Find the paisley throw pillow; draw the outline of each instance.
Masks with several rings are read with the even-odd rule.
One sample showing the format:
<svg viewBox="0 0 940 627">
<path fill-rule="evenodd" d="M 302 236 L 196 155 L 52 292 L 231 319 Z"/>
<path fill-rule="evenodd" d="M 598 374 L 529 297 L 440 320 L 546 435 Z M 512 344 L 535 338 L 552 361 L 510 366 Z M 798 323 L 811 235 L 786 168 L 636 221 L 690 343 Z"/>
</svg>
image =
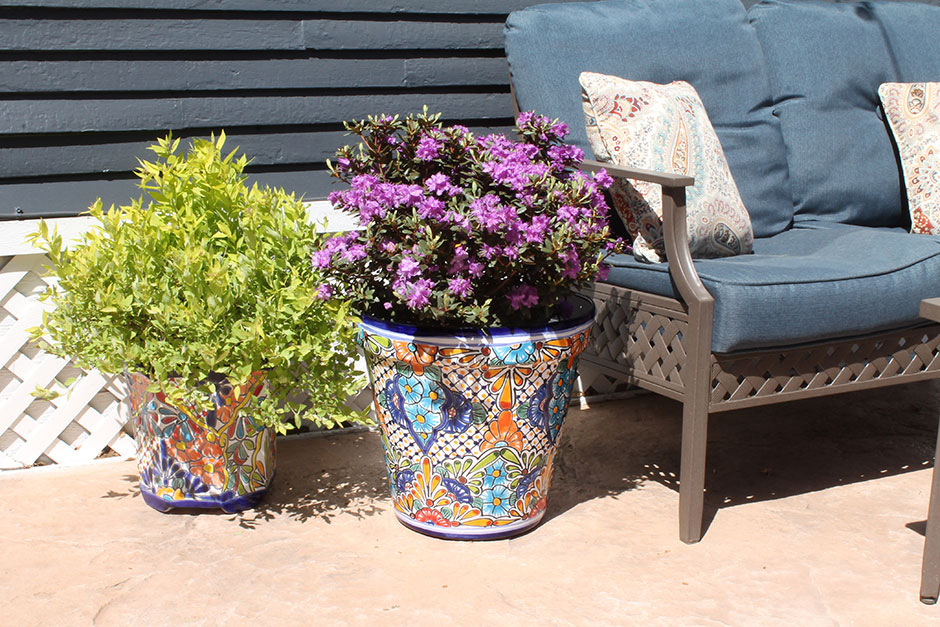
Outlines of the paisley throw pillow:
<svg viewBox="0 0 940 627">
<path fill-rule="evenodd" d="M 665 85 L 623 79 L 586 71 L 579 76 L 588 137 L 597 160 L 624 166 L 694 176 L 695 183 L 686 193 L 688 234 L 693 257 L 708 258 L 736 255 L 752 251 L 753 233 L 750 219 L 731 174 L 721 146 L 697 92 L 687 82 L 675 82 Z M 634 254 L 638 259 L 653 262 L 665 261 L 662 216 L 661 185 L 629 179 L 617 179 L 610 190 L 614 206 L 634 240 Z"/>
<path fill-rule="evenodd" d="M 880 86 L 878 92 L 899 152 L 907 194 L 913 233 L 940 234 L 940 82 L 922 82 L 918 83 L 885 83 Z"/>
</svg>

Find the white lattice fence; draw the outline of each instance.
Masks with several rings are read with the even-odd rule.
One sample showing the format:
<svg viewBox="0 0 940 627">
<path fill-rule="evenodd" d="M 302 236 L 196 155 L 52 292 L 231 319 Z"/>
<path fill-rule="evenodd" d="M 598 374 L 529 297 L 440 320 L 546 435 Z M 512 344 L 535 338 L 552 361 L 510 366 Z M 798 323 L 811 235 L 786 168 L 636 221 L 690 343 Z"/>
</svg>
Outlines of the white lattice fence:
<svg viewBox="0 0 940 627">
<path fill-rule="evenodd" d="M 6 469 L 53 463 L 64 464 L 88 462 L 111 450 L 121 456 L 133 456 L 135 452 L 133 437 L 126 427 L 126 414 L 122 404 L 125 395 L 121 378 L 106 377 L 97 372 L 83 373 L 65 360 L 45 353 L 29 342 L 27 329 L 39 325 L 44 307 L 37 299 L 47 284 L 42 269 L 47 260 L 42 254 L 23 254 L 0 257 L 0 468 Z M 31 394 L 37 387 L 51 387 L 71 378 L 78 379 L 70 392 L 50 401 L 38 399 Z"/>
</svg>

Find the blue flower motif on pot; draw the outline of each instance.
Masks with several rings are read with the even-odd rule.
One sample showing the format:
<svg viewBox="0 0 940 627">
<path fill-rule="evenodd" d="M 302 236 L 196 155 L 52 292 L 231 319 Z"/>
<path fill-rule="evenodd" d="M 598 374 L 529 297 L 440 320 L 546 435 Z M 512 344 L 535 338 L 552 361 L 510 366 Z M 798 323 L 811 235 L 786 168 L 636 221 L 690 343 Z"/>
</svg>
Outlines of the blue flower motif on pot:
<svg viewBox="0 0 940 627">
<path fill-rule="evenodd" d="M 473 420 L 472 406 L 470 402 L 458 393 L 447 388 L 435 377 L 430 375 L 430 368 L 428 376 L 398 374 L 386 383 L 385 390 L 386 401 L 395 422 L 408 430 L 423 453 L 428 453 L 440 431 L 456 434 L 465 432 Z"/>
<path fill-rule="evenodd" d="M 448 490 L 449 496 L 459 503 L 472 504 L 474 499 L 470 487 L 463 483 L 459 479 L 443 478 L 442 482 L 445 488 Z"/>
<path fill-rule="evenodd" d="M 528 402 L 519 405 L 518 413 L 520 418 L 524 419 L 544 432 L 552 445 L 556 442 L 566 414 L 569 403 L 574 381 L 577 375 L 576 370 L 566 361 L 561 363 L 560 367 L 551 379 L 538 388 Z"/>
<path fill-rule="evenodd" d="M 495 346 L 491 348 L 491 356 L 490 363 L 495 366 L 517 366 L 523 364 L 531 364 L 536 352 L 536 348 L 534 342 L 524 342 L 517 344 L 513 344 L 505 346 Z"/>
<path fill-rule="evenodd" d="M 509 474 L 509 470 L 505 459 L 501 457 L 493 461 L 486 468 L 483 483 L 483 490 L 491 489 L 495 486 L 504 484 Z"/>
<path fill-rule="evenodd" d="M 483 490 L 480 496 L 481 508 L 483 515 L 495 518 L 505 517 L 510 511 L 515 502 L 515 495 L 510 488 L 502 483 L 495 483 Z"/>
<path fill-rule="evenodd" d="M 398 491 L 401 492 L 408 490 L 414 481 L 415 477 L 415 472 L 407 468 L 396 473 L 395 480 L 395 485 Z"/>
</svg>

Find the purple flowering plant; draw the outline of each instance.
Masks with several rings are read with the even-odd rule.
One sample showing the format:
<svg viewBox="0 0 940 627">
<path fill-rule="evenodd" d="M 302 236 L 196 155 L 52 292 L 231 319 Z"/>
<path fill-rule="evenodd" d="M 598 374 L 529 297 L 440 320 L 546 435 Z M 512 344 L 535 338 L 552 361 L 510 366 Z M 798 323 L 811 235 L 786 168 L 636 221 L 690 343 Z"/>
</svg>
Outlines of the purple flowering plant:
<svg viewBox="0 0 940 627">
<path fill-rule="evenodd" d="M 565 124 L 533 113 L 520 114 L 516 126 L 520 142 L 495 133 L 477 137 L 464 126 L 442 126 L 439 115 L 425 112 L 403 118 L 382 115 L 345 123 L 346 130 L 360 138 L 358 146 L 342 146 L 328 166 L 333 176 L 350 185 L 329 195 L 332 206 L 359 219 L 359 229 L 331 237 L 313 256 L 313 264 L 328 280 L 318 287 L 321 298 L 347 297 L 358 312 L 401 322 L 456 327 L 512 326 L 542 323 L 559 314 L 557 308 L 573 290 L 607 274 L 606 256 L 620 249 L 622 243 L 610 234 L 607 218 L 609 211 L 602 190 L 613 182 L 605 170 L 588 176 L 576 169 L 584 157 L 582 149 L 562 143 L 568 129 Z"/>
</svg>

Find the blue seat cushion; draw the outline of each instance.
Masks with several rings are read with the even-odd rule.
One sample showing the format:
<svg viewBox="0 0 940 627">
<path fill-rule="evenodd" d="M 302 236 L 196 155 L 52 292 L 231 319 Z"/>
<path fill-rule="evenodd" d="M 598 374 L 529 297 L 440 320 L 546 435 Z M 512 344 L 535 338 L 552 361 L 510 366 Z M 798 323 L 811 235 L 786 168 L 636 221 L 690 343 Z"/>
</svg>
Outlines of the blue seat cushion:
<svg viewBox="0 0 940 627">
<path fill-rule="evenodd" d="M 694 261 L 703 283 L 715 299 L 712 350 L 720 353 L 798 344 L 908 326 L 917 323 L 920 300 L 940 295 L 940 237 L 910 234 L 899 228 L 873 228 L 831 223 L 806 221 L 773 237 L 755 239 L 753 255 Z M 606 283 L 676 298 L 677 294 L 665 263 L 651 264 L 640 262 L 626 254 L 610 258 L 613 267 Z"/>
<path fill-rule="evenodd" d="M 769 69 L 775 104 L 774 113 L 779 117 L 787 150 L 796 220 L 827 220 L 867 226 L 909 226 L 909 215 L 903 195 L 899 166 L 878 98 L 878 87 L 884 82 L 940 80 L 940 7 L 904 2 L 863 2 L 839 3 L 798 0 L 766 0 L 749 8 L 748 15 L 762 46 Z"/>
<path fill-rule="evenodd" d="M 772 116 L 772 97 L 768 73 L 757 37 L 739 0 L 711 0 L 702 3 L 685 0 L 614 0 L 610 1 L 541 5 L 512 13 L 506 22 L 505 47 L 520 110 L 533 110 L 568 123 L 572 130 L 569 140 L 591 154 L 584 126 L 579 75 L 586 71 L 663 84 L 679 80 L 688 81 L 699 94 L 718 137 L 758 238 L 788 229 L 794 215 L 789 187 L 785 148 L 778 121 Z"/>
</svg>

